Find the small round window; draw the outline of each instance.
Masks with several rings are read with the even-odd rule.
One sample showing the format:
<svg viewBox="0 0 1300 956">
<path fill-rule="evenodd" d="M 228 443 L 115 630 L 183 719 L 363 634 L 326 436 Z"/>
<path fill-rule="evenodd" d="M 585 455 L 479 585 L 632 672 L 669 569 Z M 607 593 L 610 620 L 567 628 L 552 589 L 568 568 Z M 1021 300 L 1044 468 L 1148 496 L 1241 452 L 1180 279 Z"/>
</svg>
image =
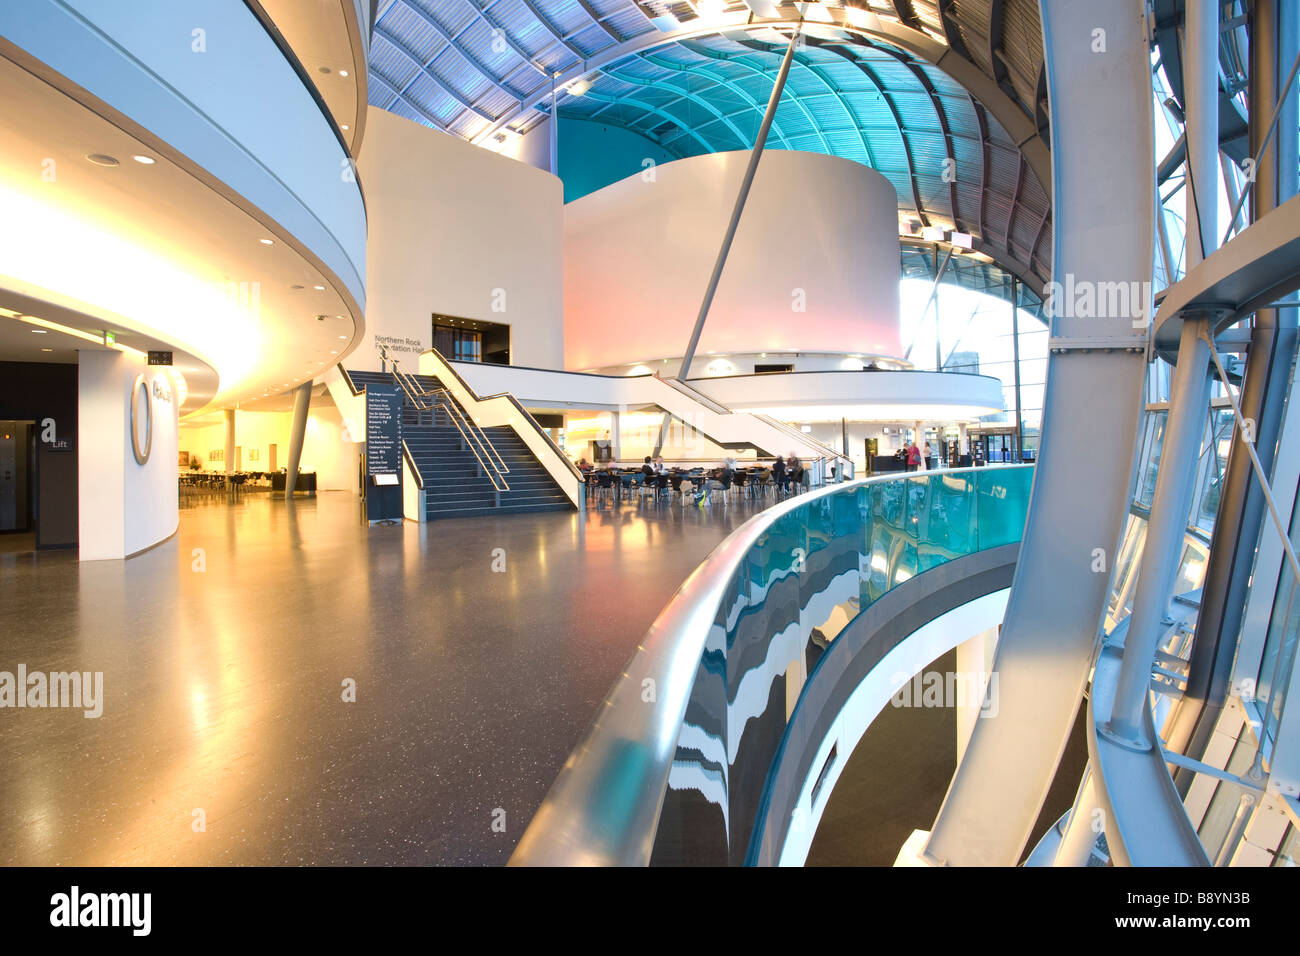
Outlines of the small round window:
<svg viewBox="0 0 1300 956">
<path fill-rule="evenodd" d="M 152 438 L 152 405 L 149 386 L 142 374 L 136 378 L 132 389 L 130 430 L 134 457 L 138 464 L 143 465 L 147 463 L 150 454 Z"/>
</svg>

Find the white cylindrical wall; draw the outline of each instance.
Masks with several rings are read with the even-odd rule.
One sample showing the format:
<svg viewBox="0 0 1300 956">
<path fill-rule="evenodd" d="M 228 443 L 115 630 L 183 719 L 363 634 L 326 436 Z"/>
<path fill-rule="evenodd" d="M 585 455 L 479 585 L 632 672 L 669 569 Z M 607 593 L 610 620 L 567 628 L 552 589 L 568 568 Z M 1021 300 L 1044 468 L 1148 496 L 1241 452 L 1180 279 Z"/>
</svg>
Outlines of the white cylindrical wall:
<svg viewBox="0 0 1300 956">
<path fill-rule="evenodd" d="M 899 256 L 896 191 L 883 176 L 862 164 L 819 154 L 772 149 L 763 156 L 696 354 L 701 369 L 709 351 L 750 353 L 796 351 L 899 355 Z M 749 153 L 734 152 L 698 156 L 654 167 L 572 202 L 565 209 L 565 360 L 567 368 L 585 370 L 680 356 L 690 336 L 738 190 Z"/>
<path fill-rule="evenodd" d="M 178 525 L 177 453 L 178 411 L 170 377 L 164 369 L 147 367 L 141 359 L 118 351 L 82 350 L 78 356 L 78 392 L 79 550 L 81 560 L 124 558 L 148 548 L 174 534 Z M 131 437 L 133 386 L 141 375 L 149 391 L 148 405 L 152 412 L 152 434 L 146 463 L 137 463 Z M 139 413 L 146 414 L 145 400 L 140 400 Z"/>
</svg>

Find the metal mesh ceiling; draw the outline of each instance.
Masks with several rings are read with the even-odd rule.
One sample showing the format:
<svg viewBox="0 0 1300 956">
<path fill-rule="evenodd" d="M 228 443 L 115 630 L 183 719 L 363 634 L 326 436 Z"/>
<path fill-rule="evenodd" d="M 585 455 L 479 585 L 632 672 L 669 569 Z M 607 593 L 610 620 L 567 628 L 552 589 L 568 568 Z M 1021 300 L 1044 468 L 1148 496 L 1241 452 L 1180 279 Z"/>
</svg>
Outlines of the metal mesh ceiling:
<svg viewBox="0 0 1300 956">
<path fill-rule="evenodd" d="M 678 157 L 751 147 L 789 34 L 753 18 L 745 3 L 713 0 L 380 0 L 370 58 L 370 103 L 480 144 L 505 129 L 525 134 L 550 114 L 552 84 L 560 84 L 557 106 L 560 118 L 596 121 L 638 132 Z M 1041 42 L 1036 0 L 853 0 L 816 3 L 775 119 L 768 147 L 821 152 L 865 163 L 885 175 L 897 189 L 900 215 L 921 227 L 933 225 L 973 234 L 976 248 L 1039 288 L 1050 277 L 1050 198 L 1047 190 L 987 101 L 1029 118 L 1040 132 L 1045 129 Z M 981 98 L 954 79 L 957 65 L 980 80 Z M 781 16 L 798 19 L 792 7 L 782 7 Z"/>
</svg>

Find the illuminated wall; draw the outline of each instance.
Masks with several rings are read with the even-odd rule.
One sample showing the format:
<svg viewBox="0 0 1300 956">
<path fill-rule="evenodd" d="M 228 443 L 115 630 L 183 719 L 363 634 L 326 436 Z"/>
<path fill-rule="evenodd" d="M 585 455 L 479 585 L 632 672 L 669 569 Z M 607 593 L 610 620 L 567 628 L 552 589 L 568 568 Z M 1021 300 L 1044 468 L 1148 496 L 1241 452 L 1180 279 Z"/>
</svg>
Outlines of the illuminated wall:
<svg viewBox="0 0 1300 956">
<path fill-rule="evenodd" d="M 377 337 L 386 340 L 407 367 L 414 370 L 418 353 L 431 346 L 433 313 L 510 325 L 511 364 L 559 368 L 563 357 L 561 255 L 562 189 L 559 179 L 548 173 L 373 107 L 367 123 L 366 147 L 359 164 L 366 190 L 369 215 L 367 330 L 361 345 L 344 363 L 351 369 L 378 370 Z"/>
<path fill-rule="evenodd" d="M 900 273 L 896 193 L 884 176 L 858 163 L 817 154 L 772 149 L 763 156 L 697 353 L 806 351 L 900 355 L 898 282 Z M 565 206 L 564 230 L 565 366 L 576 371 L 680 356 L 689 338 L 738 189 L 749 153 L 720 153 L 679 160 L 625 179 Z"/>
</svg>

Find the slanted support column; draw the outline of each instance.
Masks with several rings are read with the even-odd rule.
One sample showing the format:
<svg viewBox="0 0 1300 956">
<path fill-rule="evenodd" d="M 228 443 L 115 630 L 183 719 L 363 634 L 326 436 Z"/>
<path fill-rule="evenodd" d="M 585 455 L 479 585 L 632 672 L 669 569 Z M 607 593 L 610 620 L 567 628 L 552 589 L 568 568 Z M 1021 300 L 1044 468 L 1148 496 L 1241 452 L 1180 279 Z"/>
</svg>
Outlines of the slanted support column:
<svg viewBox="0 0 1300 956">
<path fill-rule="evenodd" d="M 954 865 L 1017 865 L 1067 744 L 1091 669 L 1128 507 L 1128 493 L 1142 407 L 1148 301 L 1135 308 L 1080 309 L 1074 292 L 1108 283 L 1149 290 L 1154 248 L 1155 165 L 1150 61 L 1145 0 L 1039 0 L 1051 118 L 1053 217 L 1053 282 L 1047 302 L 1051 339 L 1040 448 L 1019 559 L 993 666 L 998 680 L 998 714 L 978 720 L 923 852 L 926 861 Z M 1077 450 L 1102 441 L 1114 455 L 1081 457 Z"/>
<path fill-rule="evenodd" d="M 1095 781 L 1090 768 L 1087 767 L 1052 865 L 1059 867 L 1087 867 L 1101 832 L 1098 813 L 1099 807 L 1095 787 Z"/>
<path fill-rule="evenodd" d="M 1115 699 L 1105 732 L 1118 743 L 1144 751 L 1152 745 L 1145 731 L 1151 668 L 1168 611 L 1182 551 L 1211 391 L 1209 341 L 1214 326 L 1209 315 L 1185 315 L 1156 486 Z M 1189 272 L 1215 250 L 1218 238 L 1218 0 L 1186 0 L 1184 73 L 1187 156 L 1190 187 L 1187 218 L 1187 264 Z"/>
<path fill-rule="evenodd" d="M 1227 696 L 1237 636 L 1241 631 L 1246 597 L 1255 564 L 1257 542 L 1266 519 L 1264 496 L 1256 481 L 1241 428 L 1234 428 L 1213 532 L 1189 670 L 1187 690 L 1166 732 L 1168 747 L 1181 753 L 1198 754 L 1209 744 Z M 1257 423 L 1253 446 L 1265 471 L 1272 473 L 1296 345 L 1297 314 L 1295 308 L 1261 308 L 1255 313 L 1239 404 L 1244 417 Z M 1287 73 L 1295 59 L 1300 31 L 1298 6 L 1290 0 L 1258 0 L 1250 7 L 1250 155 L 1259 155 L 1269 132 L 1268 124 Z M 1263 152 L 1255 171 L 1249 206 L 1252 223 L 1297 193 L 1296 163 L 1277 163 L 1277 156 L 1296 156 L 1300 93 L 1293 85 L 1278 115 L 1272 146 Z M 1185 796 L 1196 775 L 1183 768 L 1175 772 L 1175 782 Z"/>
<path fill-rule="evenodd" d="M 294 390 L 294 403 L 286 475 L 286 500 L 291 501 L 295 490 L 304 442 L 312 388 L 312 381 L 306 381 Z"/>
<path fill-rule="evenodd" d="M 1187 317 L 1184 322 L 1159 470 L 1126 640 L 1122 669 L 1107 731 L 1114 740 L 1134 749 L 1147 750 L 1152 744 L 1145 734 L 1145 717 L 1154 655 L 1164 627 L 1181 556 L 1196 475 L 1196 464 L 1210 398 L 1208 319 Z"/>
<path fill-rule="evenodd" d="M 679 381 L 686 382 L 698 343 L 724 268 L 765 146 L 766 140 L 781 98 L 802 29 L 802 20 L 793 31 L 771 92 L 764 116 L 761 122 L 744 176 L 696 320 L 677 375 Z M 659 455 L 672 417 L 665 411 L 653 451 L 654 457 Z"/>
</svg>

